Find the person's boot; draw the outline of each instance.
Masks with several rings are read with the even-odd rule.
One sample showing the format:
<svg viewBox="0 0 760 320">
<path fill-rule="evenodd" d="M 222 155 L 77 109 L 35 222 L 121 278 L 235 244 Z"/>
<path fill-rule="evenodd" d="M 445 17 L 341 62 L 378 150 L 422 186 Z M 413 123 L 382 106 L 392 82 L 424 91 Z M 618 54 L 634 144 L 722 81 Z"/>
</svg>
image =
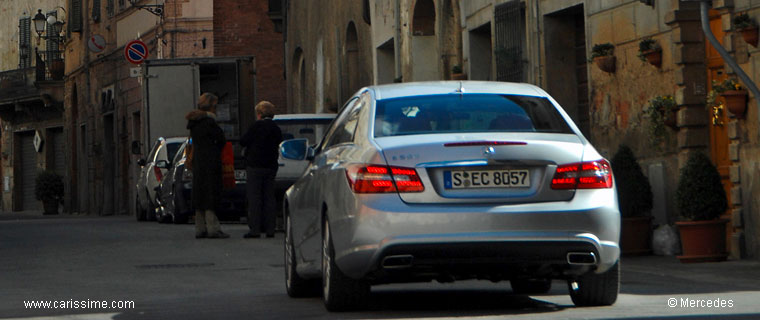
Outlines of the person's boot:
<svg viewBox="0 0 760 320">
<path fill-rule="evenodd" d="M 209 238 L 228 238 L 231 236 L 221 231 L 219 221 L 214 211 L 208 210 L 205 213 L 206 222 L 208 235 L 206 236 Z"/>
</svg>

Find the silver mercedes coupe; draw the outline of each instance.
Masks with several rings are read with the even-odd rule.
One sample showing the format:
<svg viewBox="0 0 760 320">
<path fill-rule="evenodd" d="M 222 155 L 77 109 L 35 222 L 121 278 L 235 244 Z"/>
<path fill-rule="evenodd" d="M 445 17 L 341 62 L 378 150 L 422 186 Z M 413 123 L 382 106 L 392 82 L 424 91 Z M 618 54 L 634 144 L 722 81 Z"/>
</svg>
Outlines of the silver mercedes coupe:
<svg viewBox="0 0 760 320">
<path fill-rule="evenodd" d="M 494 281 L 509 280 L 513 291 L 524 295 L 549 292 L 553 279 L 566 280 L 572 301 L 579 306 L 612 305 L 619 293 L 620 217 L 612 170 L 608 161 L 589 143 L 565 111 L 544 91 L 534 85 L 496 82 L 446 81 L 393 84 L 367 87 L 360 90 L 344 105 L 319 145 L 309 146 L 303 138 L 283 142 L 279 150 L 284 158 L 310 161 L 302 176 L 287 191 L 283 201 L 286 235 L 284 243 L 287 293 L 296 298 L 321 291 L 327 310 L 336 311 L 361 308 L 371 298 L 370 286 L 390 283 L 479 279 Z"/>
</svg>

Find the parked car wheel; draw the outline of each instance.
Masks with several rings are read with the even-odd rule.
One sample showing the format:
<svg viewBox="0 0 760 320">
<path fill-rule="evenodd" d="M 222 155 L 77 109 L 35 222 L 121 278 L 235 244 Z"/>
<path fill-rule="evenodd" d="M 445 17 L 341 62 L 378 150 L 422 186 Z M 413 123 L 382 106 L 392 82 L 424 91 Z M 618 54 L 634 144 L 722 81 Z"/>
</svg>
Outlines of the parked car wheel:
<svg viewBox="0 0 760 320">
<path fill-rule="evenodd" d="M 603 273 L 599 274 L 593 273 L 589 273 L 574 280 L 568 280 L 568 286 L 570 295 L 573 302 L 576 306 L 608 306 L 614 304 L 618 296 L 620 284 L 620 271 L 619 267 L 620 263 L 618 260 L 610 269 Z"/>
<path fill-rule="evenodd" d="M 514 279 L 510 281 L 513 292 L 517 294 L 543 294 L 549 292 L 551 288 L 552 283 L 552 279 Z"/>
<path fill-rule="evenodd" d="M 344 311 L 362 308 L 368 299 L 370 291 L 370 287 L 367 282 L 350 278 L 341 272 L 335 262 L 335 254 L 329 224 L 329 220 L 325 219 L 323 231 L 322 256 L 322 269 L 323 273 L 322 278 L 323 300 L 328 311 Z"/>
<path fill-rule="evenodd" d="M 285 261 L 285 279 L 287 292 L 290 297 L 303 297 L 314 296 L 319 293 L 319 283 L 317 282 L 301 278 L 296 271 L 297 264 L 293 242 L 290 218 L 286 216 L 285 229 L 284 253 Z"/>
<path fill-rule="evenodd" d="M 145 221 L 146 219 L 146 212 L 141 206 L 139 202 L 139 199 L 136 198 L 135 203 L 135 216 L 137 221 Z"/>
</svg>

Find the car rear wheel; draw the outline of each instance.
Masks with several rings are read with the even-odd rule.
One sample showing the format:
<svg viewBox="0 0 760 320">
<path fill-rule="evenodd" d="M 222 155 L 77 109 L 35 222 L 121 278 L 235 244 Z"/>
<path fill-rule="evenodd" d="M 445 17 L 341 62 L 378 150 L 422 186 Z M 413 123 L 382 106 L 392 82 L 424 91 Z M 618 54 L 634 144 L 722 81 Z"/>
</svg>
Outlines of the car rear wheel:
<svg viewBox="0 0 760 320">
<path fill-rule="evenodd" d="M 363 308 L 368 298 L 371 289 L 369 285 L 366 281 L 352 279 L 341 272 L 335 262 L 335 252 L 331 236 L 329 222 L 325 219 L 323 231 L 322 256 L 322 278 L 323 300 L 328 311 L 344 311 Z"/>
<path fill-rule="evenodd" d="M 552 279 L 514 279 L 510 281 L 513 292 L 517 294 L 543 294 L 549 292 L 551 288 L 552 283 Z"/>
<path fill-rule="evenodd" d="M 319 295 L 319 282 L 304 279 L 299 276 L 296 270 L 297 265 L 293 240 L 292 228 L 289 215 L 285 222 L 285 239 L 284 243 L 285 271 L 285 279 L 287 292 L 290 297 L 304 297 Z"/>
<path fill-rule="evenodd" d="M 146 212 L 141 206 L 138 198 L 136 198 L 135 203 L 135 216 L 137 221 L 145 221 L 146 219 Z"/>
<path fill-rule="evenodd" d="M 574 280 L 569 280 L 568 285 L 570 296 L 573 302 L 577 306 L 608 306 L 614 304 L 618 296 L 620 284 L 620 271 L 619 267 L 620 263 L 618 260 L 609 270 L 601 274 L 591 273 L 586 274 Z"/>
</svg>

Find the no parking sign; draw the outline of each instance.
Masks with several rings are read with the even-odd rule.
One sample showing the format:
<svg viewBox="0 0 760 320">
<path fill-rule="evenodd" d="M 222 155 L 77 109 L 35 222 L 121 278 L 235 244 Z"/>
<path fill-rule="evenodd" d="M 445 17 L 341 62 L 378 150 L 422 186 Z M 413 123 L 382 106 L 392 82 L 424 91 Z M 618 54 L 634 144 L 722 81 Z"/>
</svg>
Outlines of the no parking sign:
<svg viewBox="0 0 760 320">
<path fill-rule="evenodd" d="M 147 58 L 148 54 L 147 46 L 143 42 L 139 40 L 132 40 L 125 46 L 124 53 L 125 57 L 130 63 L 135 64 L 140 64 Z"/>
</svg>

